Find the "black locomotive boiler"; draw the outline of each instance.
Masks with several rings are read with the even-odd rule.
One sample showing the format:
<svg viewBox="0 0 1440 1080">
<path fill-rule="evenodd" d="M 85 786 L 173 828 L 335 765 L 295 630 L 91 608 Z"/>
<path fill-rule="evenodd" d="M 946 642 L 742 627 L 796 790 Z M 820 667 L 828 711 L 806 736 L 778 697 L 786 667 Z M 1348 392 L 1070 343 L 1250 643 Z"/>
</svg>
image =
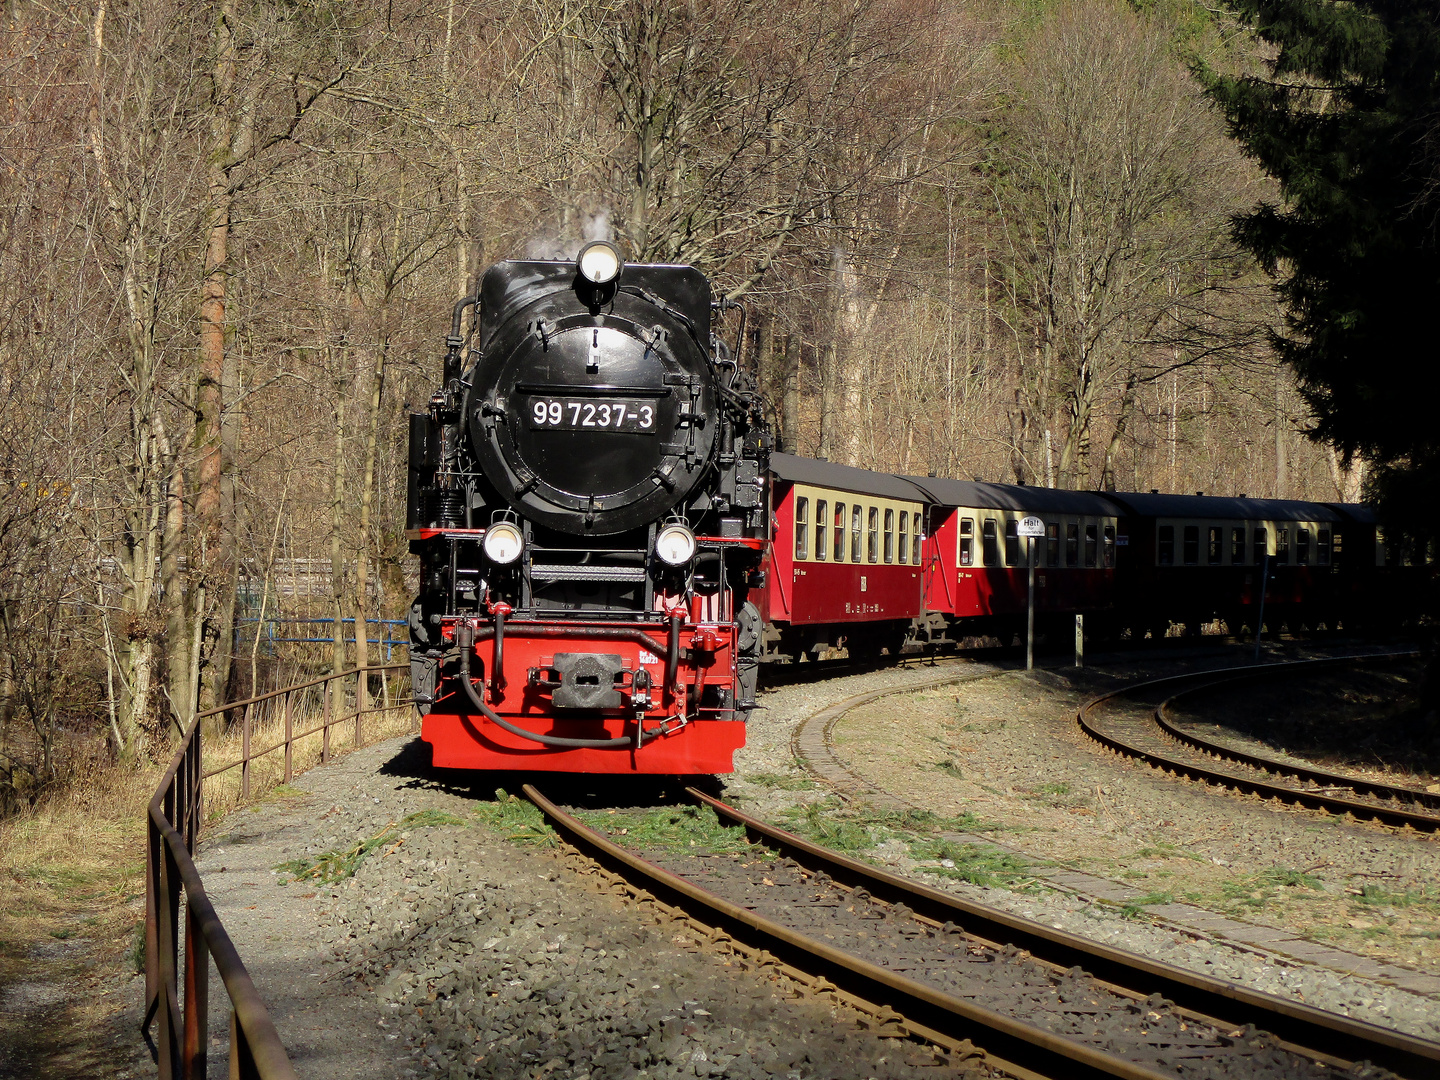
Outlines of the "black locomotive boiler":
<svg viewBox="0 0 1440 1080">
<path fill-rule="evenodd" d="M 441 385 L 424 413 L 411 415 L 407 536 L 421 564 L 421 591 L 411 611 L 412 675 L 435 765 L 461 768 L 664 773 L 729 772 L 754 695 L 761 619 L 750 600 L 768 533 L 768 435 L 754 385 L 711 329 L 715 304 L 707 278 L 689 266 L 625 264 L 614 245 L 593 241 L 573 261 L 506 261 L 489 268 L 477 293 L 456 305 Z M 471 335 L 462 335 L 465 313 L 474 309 Z"/>
</svg>

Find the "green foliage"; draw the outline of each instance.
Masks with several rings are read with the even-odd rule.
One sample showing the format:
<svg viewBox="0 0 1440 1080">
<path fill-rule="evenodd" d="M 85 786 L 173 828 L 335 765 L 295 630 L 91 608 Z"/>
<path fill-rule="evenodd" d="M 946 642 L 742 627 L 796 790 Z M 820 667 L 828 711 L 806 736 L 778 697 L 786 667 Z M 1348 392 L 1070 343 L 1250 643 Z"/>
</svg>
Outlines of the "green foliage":
<svg viewBox="0 0 1440 1080">
<path fill-rule="evenodd" d="M 1161 842 L 1153 846 L 1143 847 L 1136 852 L 1136 857 L 1143 858 L 1152 858 L 1183 859 L 1198 862 L 1208 862 L 1207 858 L 1199 854 L 1181 849 L 1172 844 Z"/>
<path fill-rule="evenodd" d="M 1440 3 L 1435 0 L 1240 0 L 1239 11 L 1274 52 L 1265 75 L 1223 75 L 1200 65 L 1200 74 L 1227 117 L 1230 131 L 1280 184 L 1284 206 L 1263 204 L 1236 220 L 1237 237 L 1278 279 L 1288 323 L 1275 342 L 1319 419 L 1314 434 L 1349 455 L 1359 453 L 1376 467 L 1373 485 L 1391 527 L 1414 534 L 1436 531 L 1440 516 L 1433 494 L 1440 476 L 1440 430 L 1431 413 L 1440 383 L 1431 337 L 1432 307 L 1440 282 L 1440 125 Z"/>
<path fill-rule="evenodd" d="M 129 946 L 126 951 L 126 956 L 131 971 L 137 974 L 144 974 L 146 955 L 146 928 L 144 920 L 140 920 L 136 924 L 132 932 Z"/>
<path fill-rule="evenodd" d="M 1274 867 L 1258 873 L 1238 876 L 1221 883 L 1221 893 L 1224 899 L 1235 906 L 1259 910 L 1276 897 L 1279 889 L 1319 892 L 1322 888 L 1321 879 L 1308 873 L 1288 868 Z M 1289 899 L 1314 899 L 1302 893 L 1289 892 L 1285 895 Z"/>
<path fill-rule="evenodd" d="M 467 820 L 444 811 L 431 809 L 410 814 L 402 822 L 402 828 L 416 828 L 465 825 Z"/>
<path fill-rule="evenodd" d="M 1261 872 L 1256 878 L 1261 884 L 1279 887 L 1301 887 L 1312 890 L 1318 890 L 1322 888 L 1321 879 L 1307 873 L 1291 869 L 1277 867 Z"/>
<path fill-rule="evenodd" d="M 836 812 L 826 799 L 800 808 L 792 808 L 784 814 L 791 830 L 821 845 L 842 851 L 857 851 L 867 849 L 874 846 L 876 839 L 868 827 L 850 815 Z"/>
<path fill-rule="evenodd" d="M 954 842 L 942 839 L 916 841 L 910 845 L 910 856 L 918 862 L 933 861 L 942 865 L 918 867 L 921 872 L 983 886 L 1010 886 L 1032 878 L 1028 865 L 1016 856 L 987 845 Z"/>
<path fill-rule="evenodd" d="M 840 805 L 836 799 L 826 799 L 801 807 L 792 808 L 784 814 L 789 829 L 821 845 L 840 851 L 862 852 L 891 839 L 898 839 L 910 846 L 912 857 L 919 859 L 952 858 L 948 855 L 914 854 L 917 850 L 923 852 L 939 851 L 941 847 L 965 852 L 963 859 L 955 859 L 966 864 L 953 874 L 951 868 L 931 868 L 942 876 L 962 877 L 973 864 L 975 875 L 1001 880 L 994 875 L 1005 873 L 1005 867 L 989 864 L 989 855 L 975 854 L 985 849 L 943 840 L 939 835 L 948 832 L 971 832 L 996 828 L 969 812 L 956 817 L 949 817 L 918 809 L 876 811 Z"/>
<path fill-rule="evenodd" d="M 594 811 L 577 814 L 580 819 L 592 827 L 623 839 L 627 846 L 643 848 L 686 851 L 696 849 L 717 853 L 751 853 L 755 850 L 749 842 L 743 828 L 722 823 L 711 807 L 689 804 L 652 808 L 639 815 Z"/>
<path fill-rule="evenodd" d="M 329 850 L 314 857 L 289 860 L 277 865 L 273 868 L 289 878 L 282 877 L 278 883 L 285 886 L 290 881 L 312 881 L 322 884 L 333 884 L 351 877 L 370 853 L 390 841 L 401 842 L 401 830 L 414 828 L 465 825 L 467 820 L 439 810 L 426 810 L 409 814 L 397 824 L 392 822 L 379 832 L 349 848 Z"/>
<path fill-rule="evenodd" d="M 1354 899 L 1360 904 L 1380 907 L 1413 908 L 1435 914 L 1440 914 L 1440 890 L 1432 887 L 1417 891 L 1392 892 L 1379 885 L 1367 884 L 1361 885 L 1360 894 Z"/>
<path fill-rule="evenodd" d="M 1174 892 L 1153 892 L 1151 893 L 1128 901 L 1121 906 L 1121 916 L 1128 919 L 1137 918 L 1144 914 L 1144 907 L 1172 903 L 1174 899 Z"/>
<path fill-rule="evenodd" d="M 771 773 L 759 773 L 742 777 L 747 782 L 757 786 L 789 791 L 813 790 L 816 786 L 813 780 L 803 776 L 794 776 Z"/>
<path fill-rule="evenodd" d="M 502 789 L 497 789 L 494 801 L 480 804 L 476 810 L 476 817 L 483 823 L 505 834 L 505 840 L 524 845 L 550 846 L 557 842 L 554 832 L 544 820 L 543 814 L 533 803 L 506 792 Z"/>
</svg>

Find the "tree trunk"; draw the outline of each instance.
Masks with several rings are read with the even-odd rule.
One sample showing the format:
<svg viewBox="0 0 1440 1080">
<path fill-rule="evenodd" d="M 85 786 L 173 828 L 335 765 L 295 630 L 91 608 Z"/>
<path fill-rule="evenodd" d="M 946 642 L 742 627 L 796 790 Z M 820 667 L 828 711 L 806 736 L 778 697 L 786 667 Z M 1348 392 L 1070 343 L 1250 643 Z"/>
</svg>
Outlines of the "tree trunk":
<svg viewBox="0 0 1440 1080">
<path fill-rule="evenodd" d="M 383 384 L 388 345 L 383 341 L 376 347 L 374 367 L 371 373 L 365 440 L 364 479 L 360 499 L 360 510 L 356 552 L 355 590 L 353 600 L 355 624 L 355 651 L 356 665 L 363 670 L 369 667 L 368 633 L 365 622 L 369 605 L 369 569 L 372 556 L 370 538 Z M 365 683 L 363 677 L 360 682 L 363 699 Z M 356 707 L 365 708 L 363 700 Z"/>
<path fill-rule="evenodd" d="M 230 233 L 233 202 L 230 174 L 234 166 L 239 134 L 235 120 L 236 56 L 235 35 L 235 0 L 220 0 L 217 9 L 211 107 L 211 150 L 207 181 L 205 275 L 201 291 L 196 399 L 194 535 L 191 548 L 192 618 L 197 624 L 193 640 L 199 643 L 199 653 L 189 658 L 196 696 L 190 703 L 191 709 L 209 709 L 220 703 L 229 677 L 233 638 L 236 545 L 233 491 L 233 420 L 227 423 L 225 410 L 237 387 L 236 363 L 228 348 L 227 313 Z"/>
<path fill-rule="evenodd" d="M 784 338 L 783 385 L 781 430 L 786 451 L 793 454 L 800 453 L 800 409 L 801 344 L 796 334 L 786 334 Z"/>
<path fill-rule="evenodd" d="M 1117 412 L 1117 417 L 1105 453 L 1102 469 L 1101 486 L 1103 490 L 1114 491 L 1118 489 L 1116 474 L 1116 462 L 1127 425 L 1133 413 L 1138 383 L 1138 375 L 1133 370 L 1128 373 Z"/>
</svg>

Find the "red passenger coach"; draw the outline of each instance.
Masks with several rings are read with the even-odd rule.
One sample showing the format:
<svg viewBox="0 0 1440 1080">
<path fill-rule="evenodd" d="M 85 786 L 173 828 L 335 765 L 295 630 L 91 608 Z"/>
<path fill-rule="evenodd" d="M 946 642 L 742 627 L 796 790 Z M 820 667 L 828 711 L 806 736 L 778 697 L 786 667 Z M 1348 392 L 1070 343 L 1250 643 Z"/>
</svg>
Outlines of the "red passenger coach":
<svg viewBox="0 0 1440 1080">
<path fill-rule="evenodd" d="M 1052 489 L 916 477 L 908 478 L 930 501 L 926 562 L 925 606 L 954 622 L 960 634 L 1005 634 L 1019 629 L 1028 605 L 1028 542 L 1018 535 L 1019 521 L 1028 515 L 1045 521 L 1046 536 L 1036 540 L 1036 609 L 1040 617 L 1081 613 L 1104 615 L 1113 607 L 1116 546 L 1124 543 L 1116 505 L 1100 494 Z"/>
<path fill-rule="evenodd" d="M 1265 623 L 1273 627 L 1288 623 L 1292 629 L 1318 624 L 1334 626 L 1341 616 L 1342 601 L 1336 548 L 1346 519 L 1332 507 L 1312 502 L 1189 495 L 1121 493 L 1113 498 L 1125 508 L 1133 538 L 1121 561 L 1123 587 L 1120 599 L 1134 629 L 1162 636 L 1173 622 L 1193 630 L 1221 618 L 1234 633 L 1244 626 L 1253 630 L 1259 617 L 1263 580 L 1269 579 L 1264 591 Z"/>
<path fill-rule="evenodd" d="M 883 647 L 896 656 L 923 607 L 924 496 L 905 478 L 782 454 L 770 455 L 774 524 L 773 539 L 767 562 L 764 616 L 770 626 L 771 654 L 818 653 L 828 646 L 846 645 L 852 653 L 878 653 Z"/>
</svg>

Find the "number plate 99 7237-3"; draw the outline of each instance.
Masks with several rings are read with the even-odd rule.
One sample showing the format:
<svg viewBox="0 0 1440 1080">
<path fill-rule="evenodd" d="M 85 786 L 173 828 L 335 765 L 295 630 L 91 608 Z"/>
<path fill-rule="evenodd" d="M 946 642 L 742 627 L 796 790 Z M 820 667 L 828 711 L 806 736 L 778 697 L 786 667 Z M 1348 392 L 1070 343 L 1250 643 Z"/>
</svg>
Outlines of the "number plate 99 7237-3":
<svg viewBox="0 0 1440 1080">
<path fill-rule="evenodd" d="M 536 397 L 531 399 L 529 416 L 531 429 L 570 430 L 590 430 L 647 434 L 655 434 L 655 403 L 630 399 L 599 400 L 595 399 L 575 400 Z"/>
</svg>

